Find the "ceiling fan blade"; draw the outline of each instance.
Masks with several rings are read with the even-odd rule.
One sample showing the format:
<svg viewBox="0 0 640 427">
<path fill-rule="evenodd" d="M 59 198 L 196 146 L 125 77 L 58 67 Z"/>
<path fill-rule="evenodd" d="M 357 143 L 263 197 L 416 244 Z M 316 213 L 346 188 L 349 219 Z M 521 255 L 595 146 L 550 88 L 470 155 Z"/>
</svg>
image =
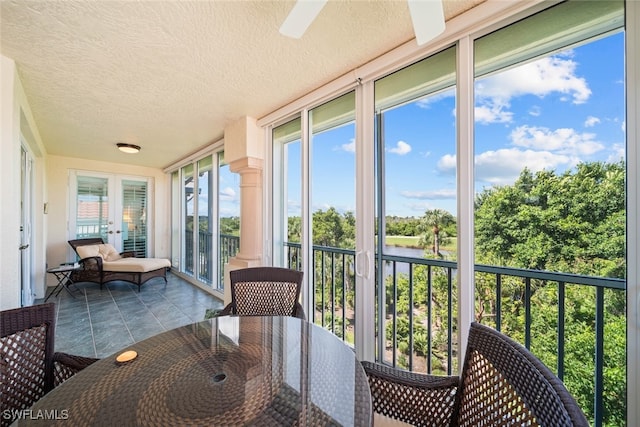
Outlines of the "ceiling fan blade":
<svg viewBox="0 0 640 427">
<path fill-rule="evenodd" d="M 281 34 L 296 39 L 301 38 L 304 33 L 328 1 L 326 0 L 297 0 L 297 1 L 293 8 L 283 23 L 279 30 Z"/>
<path fill-rule="evenodd" d="M 414 31 L 418 45 L 424 44 L 443 32 L 445 28 L 445 23 L 442 0 L 407 0 L 412 20 Z"/>
</svg>

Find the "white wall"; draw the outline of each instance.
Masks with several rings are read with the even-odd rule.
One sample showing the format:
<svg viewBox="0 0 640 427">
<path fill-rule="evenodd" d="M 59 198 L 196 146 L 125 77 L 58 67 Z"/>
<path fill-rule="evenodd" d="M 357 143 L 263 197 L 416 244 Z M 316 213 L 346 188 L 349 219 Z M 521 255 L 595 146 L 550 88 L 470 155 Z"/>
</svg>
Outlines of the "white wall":
<svg viewBox="0 0 640 427">
<path fill-rule="evenodd" d="M 20 170 L 19 107 L 15 99 L 15 84 L 19 84 L 15 71 L 15 65 L 13 61 L 0 55 L 0 130 L 1 134 L 0 143 L 0 193 L 3 203 L 0 214 L 0 310 L 20 306 L 20 254 L 18 248 L 20 244 L 20 208 L 19 204 L 20 198 Z"/>
<path fill-rule="evenodd" d="M 14 308 L 20 306 L 21 254 L 18 248 L 20 244 L 20 198 L 21 160 L 20 155 L 21 137 L 33 159 L 33 219 L 31 231 L 33 240 L 30 248 L 32 256 L 32 265 L 31 278 L 37 298 L 43 296 L 37 292 L 43 283 L 45 274 L 45 251 L 44 244 L 46 225 L 42 209 L 46 192 L 45 170 L 44 157 L 46 153 L 13 60 L 0 55 L 1 96 L 0 122 L 2 131 L 0 143 L 0 193 L 3 203 L 0 213 L 0 309 Z"/>
</svg>

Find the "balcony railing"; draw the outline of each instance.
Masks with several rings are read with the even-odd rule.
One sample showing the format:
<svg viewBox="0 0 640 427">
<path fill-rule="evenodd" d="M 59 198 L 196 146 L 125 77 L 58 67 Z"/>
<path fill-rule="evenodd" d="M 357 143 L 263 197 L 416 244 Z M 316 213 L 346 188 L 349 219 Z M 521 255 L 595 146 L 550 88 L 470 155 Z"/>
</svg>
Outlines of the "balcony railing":
<svg viewBox="0 0 640 427">
<path fill-rule="evenodd" d="M 451 374 L 457 371 L 457 305 L 456 262 L 440 260 L 377 254 L 376 259 L 376 344 L 378 361 L 411 370 L 436 374 Z M 593 323 L 594 371 L 591 378 L 593 394 L 591 413 L 596 426 L 602 426 L 605 388 L 604 379 L 605 341 L 604 324 L 607 298 L 624 297 L 627 282 L 623 279 L 607 278 L 494 266 L 475 265 L 476 283 L 484 284 L 483 289 L 493 289 L 492 294 L 476 298 L 476 318 L 502 331 L 508 316 L 512 325 L 514 313 L 505 313 L 503 305 L 507 294 L 511 309 L 517 306 L 519 313 L 517 321 L 520 331 L 509 331 L 535 354 L 539 346 L 550 343 L 537 343 L 532 335 L 534 320 L 533 294 L 542 290 L 551 293 L 553 302 L 558 304 L 555 319 L 545 319 L 548 330 L 556 330 L 555 346 L 557 350 L 555 371 L 560 379 L 564 379 L 566 364 L 565 344 L 571 337 L 566 336 L 567 317 L 564 306 L 575 302 L 567 299 L 567 288 L 576 286 L 593 291 L 595 312 L 585 314 Z M 314 312 L 310 314 L 310 320 L 328 329 L 348 343 L 353 344 L 355 288 L 355 251 L 313 245 L 313 291 Z M 301 269 L 301 246 L 297 243 L 285 243 L 288 267 Z M 380 292 L 380 283 L 384 283 L 384 291 Z M 415 309 L 422 306 L 422 314 Z"/>
<path fill-rule="evenodd" d="M 236 255 L 239 249 L 239 237 L 231 235 L 223 234 L 219 234 L 218 278 L 214 283 L 213 278 L 213 247 L 212 249 L 213 233 L 206 231 L 199 231 L 198 236 L 198 252 L 197 257 L 198 279 L 203 282 L 213 286 L 216 289 L 222 289 L 224 266 L 230 258 Z M 185 271 L 190 274 L 193 274 L 193 261 L 194 251 L 192 239 L 185 239 Z M 193 231 L 187 230 L 187 235 Z"/>
</svg>

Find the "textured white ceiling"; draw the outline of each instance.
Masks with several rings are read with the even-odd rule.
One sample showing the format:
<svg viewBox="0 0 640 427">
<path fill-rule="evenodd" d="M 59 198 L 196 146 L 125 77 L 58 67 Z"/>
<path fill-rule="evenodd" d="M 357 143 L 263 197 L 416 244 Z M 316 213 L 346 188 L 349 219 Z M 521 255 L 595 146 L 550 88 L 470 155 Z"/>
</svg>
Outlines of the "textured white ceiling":
<svg viewBox="0 0 640 427">
<path fill-rule="evenodd" d="M 288 39 L 277 31 L 293 5 L 293 1 L 44 1 L 1 0 L 1 54 L 15 61 L 44 144 L 50 154 L 162 168 L 221 138 L 226 124 L 246 115 L 258 118 L 398 46 L 414 37 L 406 1 L 386 1 L 338 0 L 330 1 L 300 40 Z M 445 16 L 449 19 L 485 0 L 445 0 Z M 125 155 L 115 149 L 116 141 L 142 145 L 139 155 Z"/>
</svg>

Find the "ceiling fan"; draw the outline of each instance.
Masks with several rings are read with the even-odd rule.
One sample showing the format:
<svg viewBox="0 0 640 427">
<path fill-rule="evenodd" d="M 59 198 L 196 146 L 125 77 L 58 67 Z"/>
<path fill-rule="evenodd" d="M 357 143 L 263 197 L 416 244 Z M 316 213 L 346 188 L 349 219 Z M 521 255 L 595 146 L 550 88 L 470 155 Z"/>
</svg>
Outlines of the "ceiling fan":
<svg viewBox="0 0 640 427">
<path fill-rule="evenodd" d="M 445 24 L 442 0 L 407 0 L 412 20 L 414 31 L 418 45 L 422 45 L 443 32 L 445 28 Z M 304 33 L 326 4 L 328 0 L 298 0 L 280 28 L 280 33 L 291 38 L 301 38 Z"/>
</svg>

